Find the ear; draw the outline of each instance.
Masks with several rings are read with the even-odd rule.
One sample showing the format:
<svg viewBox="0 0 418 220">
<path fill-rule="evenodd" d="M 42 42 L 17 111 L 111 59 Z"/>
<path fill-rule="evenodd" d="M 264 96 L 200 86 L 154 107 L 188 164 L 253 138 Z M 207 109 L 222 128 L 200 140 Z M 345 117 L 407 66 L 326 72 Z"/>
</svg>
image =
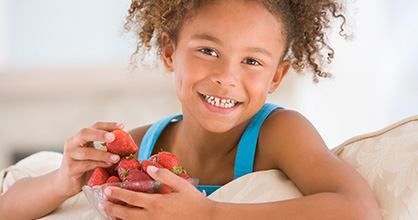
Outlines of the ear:
<svg viewBox="0 0 418 220">
<path fill-rule="evenodd" d="M 285 75 L 287 74 L 289 70 L 291 65 L 290 61 L 286 60 L 285 60 L 283 61 L 282 61 L 277 69 L 272 81 L 270 88 L 268 92 L 270 94 L 274 92 L 280 84 Z"/>
<path fill-rule="evenodd" d="M 174 57 L 175 44 L 174 43 L 170 36 L 167 32 L 163 32 L 161 38 L 161 56 L 164 64 L 167 70 L 171 72 L 174 71 L 173 63 Z"/>
</svg>

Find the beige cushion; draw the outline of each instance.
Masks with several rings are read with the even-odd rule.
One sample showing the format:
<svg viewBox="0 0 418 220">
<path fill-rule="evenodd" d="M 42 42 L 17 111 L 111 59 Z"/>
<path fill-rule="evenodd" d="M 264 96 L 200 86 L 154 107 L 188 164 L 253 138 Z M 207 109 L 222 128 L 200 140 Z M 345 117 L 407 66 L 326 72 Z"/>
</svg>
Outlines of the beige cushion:
<svg viewBox="0 0 418 220">
<path fill-rule="evenodd" d="M 364 177 L 371 187 L 378 201 L 382 214 L 385 219 L 418 219 L 418 116 L 413 116 L 392 125 L 379 131 L 354 137 L 334 149 L 335 154 L 354 168 Z"/>
<path fill-rule="evenodd" d="M 418 219 L 418 115 L 403 120 L 381 130 L 371 133 L 358 136 L 349 140 L 332 150 L 337 155 L 360 173 L 367 181 L 371 187 L 378 201 L 384 219 Z M 214 200 L 219 201 L 245 203 L 273 201 L 278 201 L 303 196 L 294 184 L 281 172 L 277 170 L 269 170 L 271 171 L 256 172 L 237 179 L 222 187 L 208 197 Z"/>
<path fill-rule="evenodd" d="M 370 185 L 379 203 L 384 219 L 416 219 L 418 215 L 418 115 L 401 121 L 379 131 L 354 137 L 332 150 L 337 155 L 360 173 Z M 302 196 L 302 194 L 294 184 L 281 172 L 276 169 L 249 174 L 232 181 L 210 195 L 209 198 L 218 201 L 241 203 L 253 203 L 284 200 Z M 15 181 L 23 177 L 40 175 L 58 168 L 62 157 L 60 154 L 49 152 L 42 152 L 31 156 L 16 164 L 0 172 L 1 193 L 5 192 Z M 43 219 L 98 219 L 81 192 L 68 200 L 55 211 Z"/>
<path fill-rule="evenodd" d="M 43 175 L 59 168 L 62 158 L 62 154 L 54 152 L 39 152 L 28 157 L 20 161 L 16 164 L 5 169 L 0 172 L 0 184 L 1 182 L 0 193 L 3 194 L 15 182 L 20 179 L 26 177 L 33 177 Z M 72 220 L 76 219 L 95 220 L 99 220 L 94 211 L 90 206 L 84 194 L 81 192 L 76 195 L 68 199 L 52 213 L 40 219 L 45 220 Z"/>
<path fill-rule="evenodd" d="M 239 203 L 259 203 L 269 201 L 277 201 L 295 198 L 302 196 L 300 191 L 288 177 L 278 170 L 269 170 L 265 171 L 260 171 L 245 175 L 225 185 L 208 196 L 211 199 L 217 201 Z"/>
</svg>

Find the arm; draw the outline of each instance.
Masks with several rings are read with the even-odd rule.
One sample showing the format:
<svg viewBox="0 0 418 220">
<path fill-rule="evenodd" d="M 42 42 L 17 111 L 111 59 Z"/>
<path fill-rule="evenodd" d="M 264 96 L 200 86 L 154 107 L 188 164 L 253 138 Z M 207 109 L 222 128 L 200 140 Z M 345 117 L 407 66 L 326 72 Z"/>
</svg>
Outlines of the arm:
<svg viewBox="0 0 418 220">
<path fill-rule="evenodd" d="M 123 127 L 123 125 L 119 126 L 114 123 L 98 123 L 88 128 L 83 129 L 74 136 L 66 141 L 64 149 L 63 160 L 59 169 L 43 176 L 25 178 L 18 181 L 3 194 L 0 198 L 0 219 L 32 219 L 41 217 L 47 215 L 55 209 L 67 199 L 81 191 L 81 187 L 86 183 L 89 175 L 89 171 L 97 167 L 107 167 L 119 160 L 119 156 L 112 161 L 113 154 L 104 151 L 98 150 L 93 147 L 93 141 L 100 141 L 104 142 L 113 140 L 114 136 L 107 137 L 108 131 Z"/>
<path fill-rule="evenodd" d="M 57 174 L 57 170 L 43 176 L 35 177 L 30 177 L 24 178 L 18 181 L 0 197 L 0 219 L 27 219 L 39 217 L 47 214 L 52 211 L 68 198 L 68 196 L 61 196 L 56 193 L 55 184 L 55 178 Z"/>
</svg>

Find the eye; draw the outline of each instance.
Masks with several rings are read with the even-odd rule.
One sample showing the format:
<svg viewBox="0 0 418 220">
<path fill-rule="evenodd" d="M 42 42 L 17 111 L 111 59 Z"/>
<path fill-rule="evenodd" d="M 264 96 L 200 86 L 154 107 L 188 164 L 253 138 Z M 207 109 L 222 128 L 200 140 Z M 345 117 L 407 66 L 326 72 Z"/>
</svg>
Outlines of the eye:
<svg viewBox="0 0 418 220">
<path fill-rule="evenodd" d="M 244 60 L 243 63 L 251 65 L 261 65 L 261 63 L 255 59 L 251 58 L 248 58 Z"/>
<path fill-rule="evenodd" d="M 218 57 L 218 55 L 215 50 L 208 48 L 202 48 L 200 49 L 199 50 L 199 51 L 205 54 L 212 56 Z"/>
</svg>

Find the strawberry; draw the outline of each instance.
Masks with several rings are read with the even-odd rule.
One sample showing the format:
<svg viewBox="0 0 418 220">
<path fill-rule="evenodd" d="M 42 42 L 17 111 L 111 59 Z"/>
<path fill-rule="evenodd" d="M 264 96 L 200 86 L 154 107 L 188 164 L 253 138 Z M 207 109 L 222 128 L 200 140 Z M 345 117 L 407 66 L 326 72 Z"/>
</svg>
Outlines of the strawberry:
<svg viewBox="0 0 418 220">
<path fill-rule="evenodd" d="M 105 168 L 104 169 L 106 170 L 110 177 L 111 176 L 117 176 L 118 174 L 117 168 L 117 164 L 114 164 L 109 167 Z"/>
<path fill-rule="evenodd" d="M 180 173 L 183 169 L 180 165 L 180 163 L 176 156 L 173 154 L 169 152 L 159 152 L 157 156 L 157 162 L 165 168 L 177 174 L 178 173 Z"/>
<path fill-rule="evenodd" d="M 172 192 L 172 189 L 167 185 L 163 184 L 162 186 L 161 184 L 157 191 L 158 193 L 163 194 L 167 194 Z"/>
<path fill-rule="evenodd" d="M 138 152 L 138 147 L 134 142 L 131 136 L 126 132 L 122 130 L 118 129 L 112 131 L 112 132 L 115 136 L 115 138 L 112 142 L 108 142 L 106 143 L 107 151 L 112 153 L 117 154 L 122 157 L 124 157 L 135 154 Z"/>
<path fill-rule="evenodd" d="M 92 187 L 97 185 L 101 185 L 105 183 L 109 177 L 109 175 L 104 168 L 100 168 L 100 167 L 95 169 L 88 181 L 88 186 Z"/>
<path fill-rule="evenodd" d="M 120 161 L 118 166 L 117 169 L 118 175 L 121 180 L 124 180 L 128 172 L 132 169 L 136 169 L 140 170 L 141 168 L 141 164 L 139 161 L 132 157 L 127 157 L 129 158 L 124 158 Z"/>
<path fill-rule="evenodd" d="M 110 176 L 106 181 L 106 183 L 115 183 L 122 182 L 118 176 Z"/>
<path fill-rule="evenodd" d="M 156 162 L 157 160 L 157 158 L 158 154 L 155 154 L 153 155 L 147 160 Z"/>
<path fill-rule="evenodd" d="M 127 182 L 133 182 L 148 181 L 153 179 L 147 174 L 138 169 L 132 169 L 130 170 L 129 170 L 126 176 L 124 181 Z"/>
<path fill-rule="evenodd" d="M 190 175 L 189 176 L 186 172 L 182 172 L 176 175 L 184 179 L 186 179 L 186 180 L 191 178 Z"/>
<path fill-rule="evenodd" d="M 115 176 L 111 176 L 107 179 L 106 183 L 116 183 L 123 182 L 118 178 L 120 177 Z M 111 202 L 117 204 L 125 205 L 126 203 L 118 199 L 116 199 L 106 195 L 106 199 Z M 111 185 L 114 187 L 119 187 L 116 185 Z M 107 185 L 106 187 L 108 187 Z M 104 189 L 103 190 L 104 192 Z"/>
<path fill-rule="evenodd" d="M 153 182 L 151 177 L 147 174 L 138 169 L 130 169 L 125 178 L 123 187 L 127 189 L 136 191 L 141 192 L 148 192 L 150 193 L 154 191 L 154 182 Z"/>
<path fill-rule="evenodd" d="M 154 166 L 158 168 L 164 168 L 163 166 L 158 163 L 154 161 L 146 160 L 142 160 L 141 164 L 142 168 L 142 171 L 147 173 L 148 174 L 147 168 L 149 167 L 147 166 Z"/>
</svg>

